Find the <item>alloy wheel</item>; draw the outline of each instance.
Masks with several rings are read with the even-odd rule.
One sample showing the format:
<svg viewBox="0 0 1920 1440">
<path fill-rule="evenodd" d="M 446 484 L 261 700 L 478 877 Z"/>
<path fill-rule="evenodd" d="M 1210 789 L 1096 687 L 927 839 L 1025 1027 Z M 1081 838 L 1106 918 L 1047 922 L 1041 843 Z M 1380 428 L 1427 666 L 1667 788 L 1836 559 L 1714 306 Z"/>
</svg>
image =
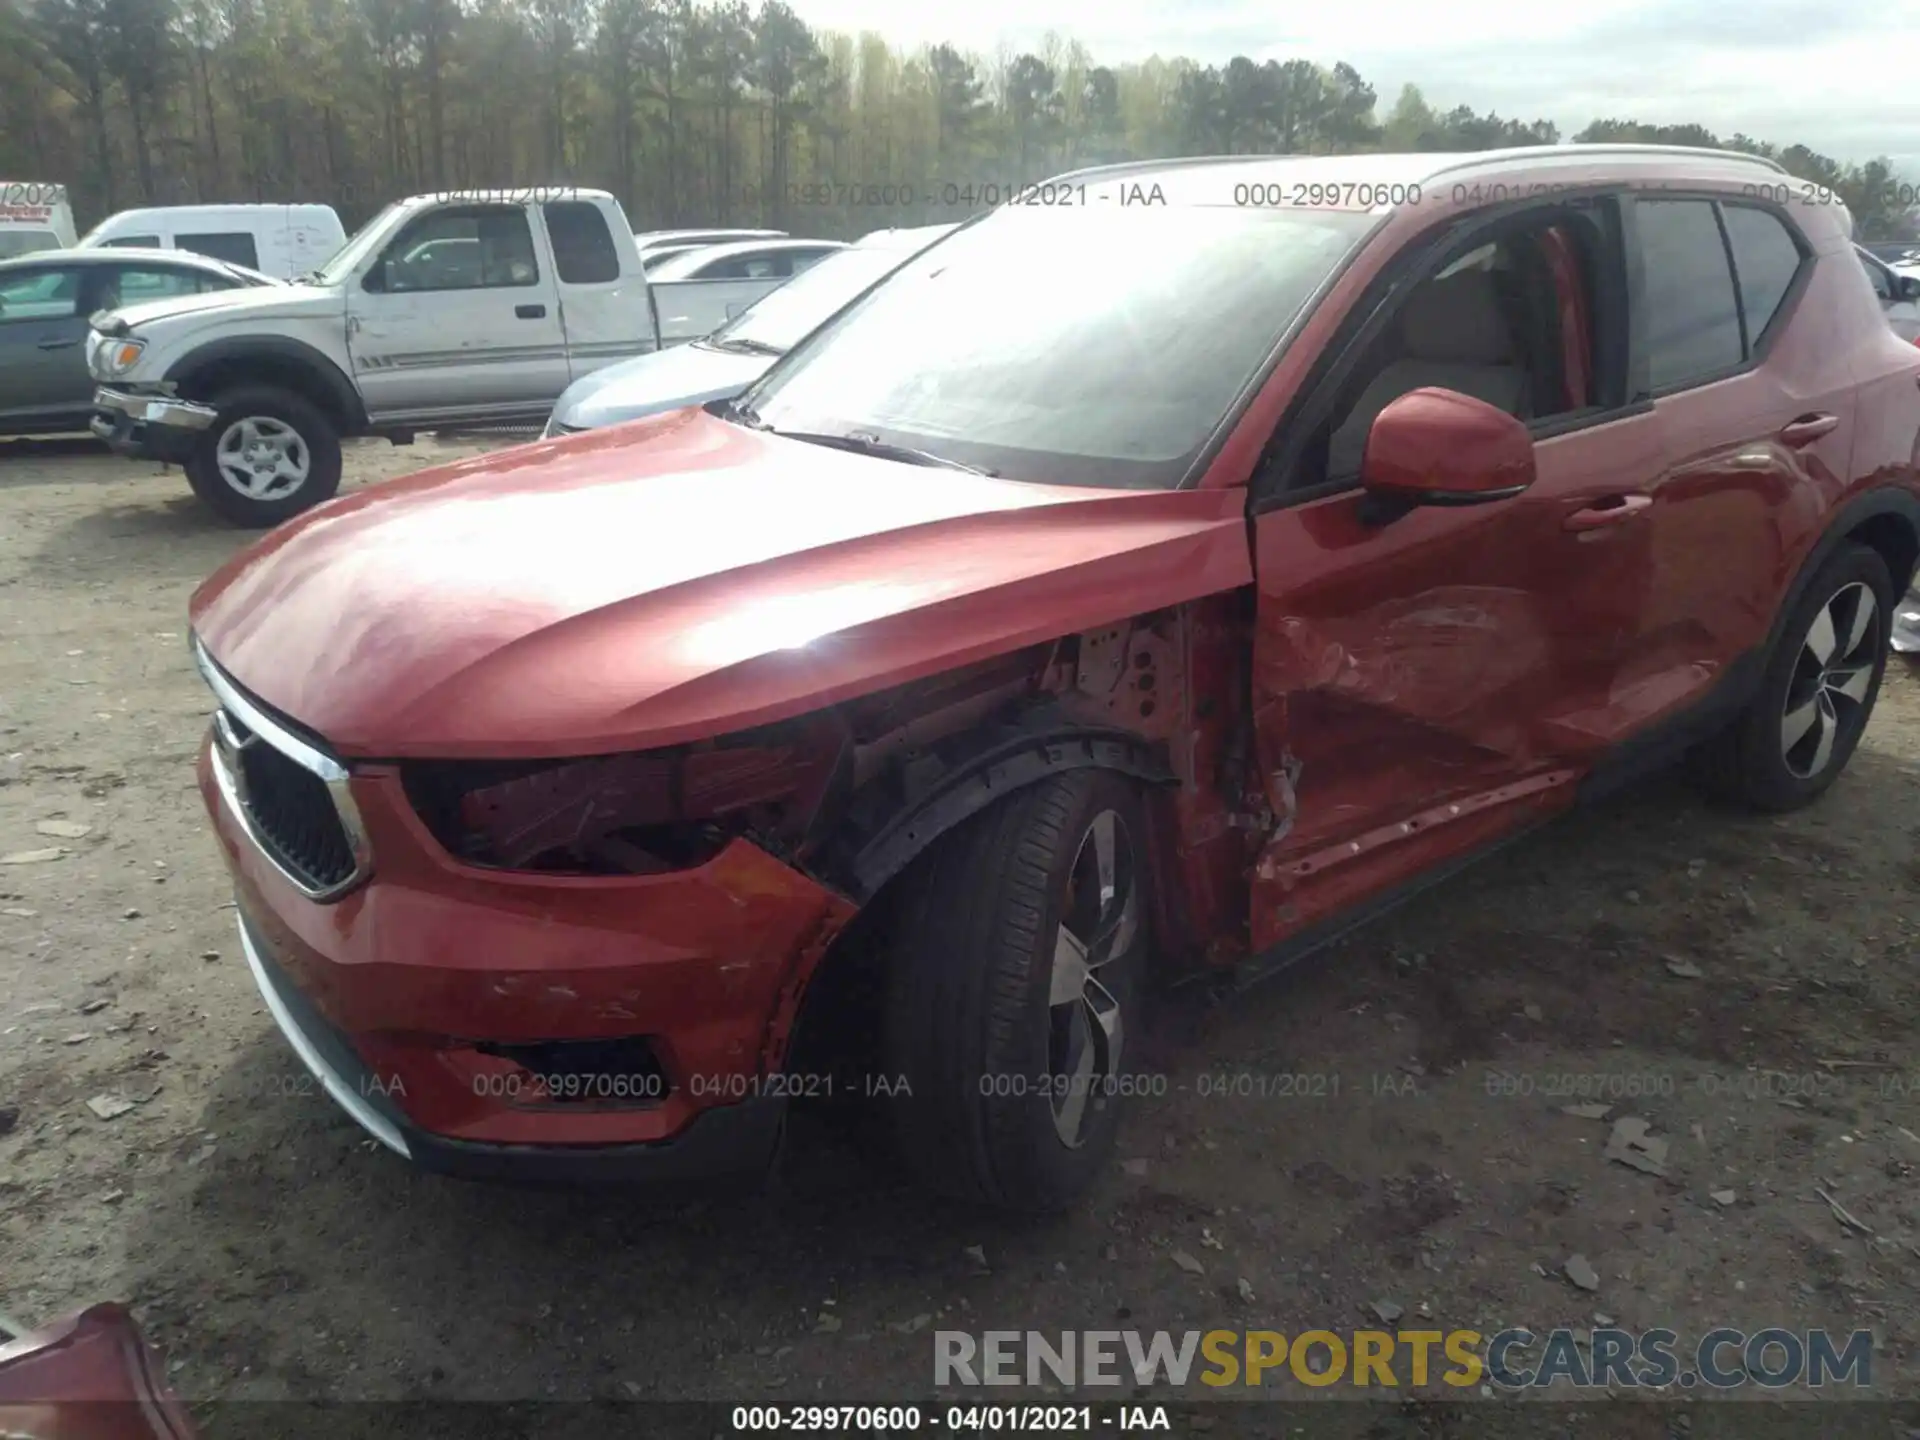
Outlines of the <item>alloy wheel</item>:
<svg viewBox="0 0 1920 1440">
<path fill-rule="evenodd" d="M 271 501 L 283 499 L 297 491 L 307 480 L 311 464 L 310 450 L 300 433 L 284 422 L 269 416 L 252 416 L 235 421 L 222 433 L 215 449 L 215 460 L 221 476 L 231 488 L 251 501 Z"/>
<path fill-rule="evenodd" d="M 1111 808 L 1096 815 L 1084 831 L 1068 874 L 1068 886 L 1053 954 L 1049 993 L 1049 1091 L 1056 1130 L 1063 1144 L 1076 1149 L 1087 1137 L 1091 1112 L 1105 1104 L 1117 1075 L 1125 1035 L 1121 1004 L 1102 979 L 1102 968 L 1128 951 L 1138 931 L 1138 857 L 1126 822 Z"/>
<path fill-rule="evenodd" d="M 1855 581 L 1839 589 L 1818 612 L 1802 644 L 1788 688 L 1781 721 L 1781 748 L 1786 769 L 1798 779 L 1809 780 L 1821 774 L 1830 764 L 1843 728 L 1858 721 L 1872 685 L 1879 634 L 1877 603 L 1869 585 Z"/>
</svg>

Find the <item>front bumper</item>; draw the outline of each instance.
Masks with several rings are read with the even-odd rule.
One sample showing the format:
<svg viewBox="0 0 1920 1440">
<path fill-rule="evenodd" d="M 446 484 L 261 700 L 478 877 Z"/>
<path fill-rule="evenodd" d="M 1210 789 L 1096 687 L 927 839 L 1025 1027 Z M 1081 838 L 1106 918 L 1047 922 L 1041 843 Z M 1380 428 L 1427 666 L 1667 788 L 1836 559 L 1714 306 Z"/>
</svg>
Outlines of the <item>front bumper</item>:
<svg viewBox="0 0 1920 1440">
<path fill-rule="evenodd" d="M 178 399 L 137 394 L 105 385 L 95 390 L 90 428 L 93 434 L 120 455 L 183 464 L 198 443 L 201 433 L 213 424 L 218 414 L 212 407 Z"/>
<path fill-rule="evenodd" d="M 637 1184 L 652 1188 L 759 1177 L 771 1167 L 784 1129 L 785 1098 L 767 1097 L 710 1109 L 694 1117 L 670 1140 L 651 1143 L 562 1146 L 465 1141 L 434 1134 L 413 1123 L 392 1099 L 390 1084 L 363 1061 L 352 1046 L 296 988 L 275 960 L 266 954 L 245 914 L 238 923 L 242 950 L 267 1009 L 303 1064 L 341 1108 L 380 1144 L 427 1170 L 468 1179 L 583 1184 Z"/>
<path fill-rule="evenodd" d="M 703 865 L 662 875 L 589 877 L 490 871 L 455 860 L 434 839 L 408 801 L 397 766 L 357 764 L 347 783 L 369 847 L 370 870 L 354 889 L 317 899 L 267 855 L 231 788 L 222 786 L 214 731 L 200 754 L 199 786 L 234 882 L 248 964 L 271 1012 L 297 1053 L 338 1104 L 383 1145 L 429 1168 L 483 1177 L 685 1179 L 756 1172 L 770 1162 L 782 1128 L 784 1101 L 764 1098 L 776 1085 L 806 980 L 855 907 L 754 845 L 737 839 Z M 540 1068 L 523 1057 L 529 1049 L 643 1046 L 663 1081 L 656 1090 L 591 1086 L 592 1102 L 557 1102 L 546 1084 L 513 1088 Z"/>
</svg>

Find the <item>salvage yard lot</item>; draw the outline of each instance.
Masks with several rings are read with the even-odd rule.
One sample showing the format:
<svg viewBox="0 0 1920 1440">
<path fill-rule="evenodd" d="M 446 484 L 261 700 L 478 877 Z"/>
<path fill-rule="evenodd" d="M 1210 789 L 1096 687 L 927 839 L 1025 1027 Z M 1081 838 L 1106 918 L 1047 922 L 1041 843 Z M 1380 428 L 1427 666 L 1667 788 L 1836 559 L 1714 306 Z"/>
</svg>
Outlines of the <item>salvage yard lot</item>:
<svg viewBox="0 0 1920 1440">
<path fill-rule="evenodd" d="M 416 1174 L 365 1139 L 300 1070 L 248 979 L 191 770 L 210 704 L 185 652 L 184 606 L 192 586 L 249 538 L 210 519 L 179 477 L 74 444 L 0 444 L 0 858 L 0 1050 L 0 1308 L 34 1320 L 105 1298 L 133 1299 L 187 1398 L 932 1398 L 933 1329 L 1353 1329 L 1387 1306 L 1432 1329 L 1588 1326 L 1597 1312 L 1633 1329 L 1873 1328 L 1875 1390 L 1914 1398 L 1920 1322 L 1920 1067 L 1913 900 L 1920 887 L 1920 686 L 1897 658 L 1861 752 L 1823 803 L 1782 821 L 1725 814 L 1664 779 L 1560 825 L 1231 1004 L 1201 984 L 1166 995 L 1127 1069 L 1165 1077 L 1166 1094 L 1137 1103 L 1122 1133 L 1122 1163 L 1075 1214 L 1039 1223 L 994 1220 L 924 1201 L 883 1160 L 810 1120 L 777 1184 L 761 1195 L 658 1209 L 621 1197 L 493 1189 Z M 349 447 L 348 487 L 486 448 L 425 438 L 415 448 Z M 1651 1171 L 1604 1157 L 1614 1121 L 1639 1117 L 1667 1150 Z M 1613 1107 L 1605 1117 L 1565 1113 L 1583 1100 Z"/>
</svg>

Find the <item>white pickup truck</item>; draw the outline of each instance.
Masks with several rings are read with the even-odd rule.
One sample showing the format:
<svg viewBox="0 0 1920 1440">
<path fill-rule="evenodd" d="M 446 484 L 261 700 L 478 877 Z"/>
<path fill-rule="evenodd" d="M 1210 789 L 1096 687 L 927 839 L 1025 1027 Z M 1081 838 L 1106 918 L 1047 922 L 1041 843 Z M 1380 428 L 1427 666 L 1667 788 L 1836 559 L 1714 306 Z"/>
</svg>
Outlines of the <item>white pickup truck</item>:
<svg viewBox="0 0 1920 1440">
<path fill-rule="evenodd" d="M 196 495 L 231 522 L 253 528 L 273 525 L 330 497 L 340 484 L 342 436 L 374 435 L 409 444 L 416 430 L 472 425 L 540 424 L 569 383 L 602 366 L 707 334 L 772 287 L 763 279 L 687 281 L 664 296 L 648 285 L 626 216 L 611 194 L 571 186 L 417 196 L 391 204 L 357 233 L 323 267 L 292 286 L 156 301 L 95 316 L 87 353 L 96 391 L 91 430 L 120 454 L 181 464 Z M 676 317 L 664 335 L 658 317 Z"/>
</svg>

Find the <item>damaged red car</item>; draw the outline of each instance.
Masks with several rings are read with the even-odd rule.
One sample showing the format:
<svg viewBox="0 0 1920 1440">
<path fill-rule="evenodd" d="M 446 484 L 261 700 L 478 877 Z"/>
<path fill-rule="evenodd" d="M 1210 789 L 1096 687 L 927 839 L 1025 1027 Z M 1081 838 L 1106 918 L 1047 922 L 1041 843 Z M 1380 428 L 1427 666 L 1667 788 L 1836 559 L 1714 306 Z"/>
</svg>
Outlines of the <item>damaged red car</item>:
<svg viewBox="0 0 1920 1440">
<path fill-rule="evenodd" d="M 1100 1173 L 1128 1095 L 1151 1086 L 1132 1042 L 1160 978 L 1202 967 L 1258 975 L 1595 794 L 1682 756 L 1724 795 L 1772 811 L 1812 802 L 1847 764 L 1876 701 L 1893 609 L 1920 556 L 1920 353 L 1894 338 L 1850 246 L 1847 214 L 1754 157 L 1646 147 L 1563 146 L 1482 154 L 1156 162 L 1069 174 L 941 239 L 798 346 L 738 400 L 472 458 L 332 501 L 238 554 L 192 598 L 193 651 L 218 704 L 199 776 L 235 884 L 247 964 L 292 1047 L 366 1131 L 419 1164 L 464 1175 L 668 1179 L 752 1174 L 769 1164 L 795 1100 L 855 1090 L 882 1096 L 910 1169 L 936 1189 L 1015 1210 L 1067 1205 Z"/>
</svg>

